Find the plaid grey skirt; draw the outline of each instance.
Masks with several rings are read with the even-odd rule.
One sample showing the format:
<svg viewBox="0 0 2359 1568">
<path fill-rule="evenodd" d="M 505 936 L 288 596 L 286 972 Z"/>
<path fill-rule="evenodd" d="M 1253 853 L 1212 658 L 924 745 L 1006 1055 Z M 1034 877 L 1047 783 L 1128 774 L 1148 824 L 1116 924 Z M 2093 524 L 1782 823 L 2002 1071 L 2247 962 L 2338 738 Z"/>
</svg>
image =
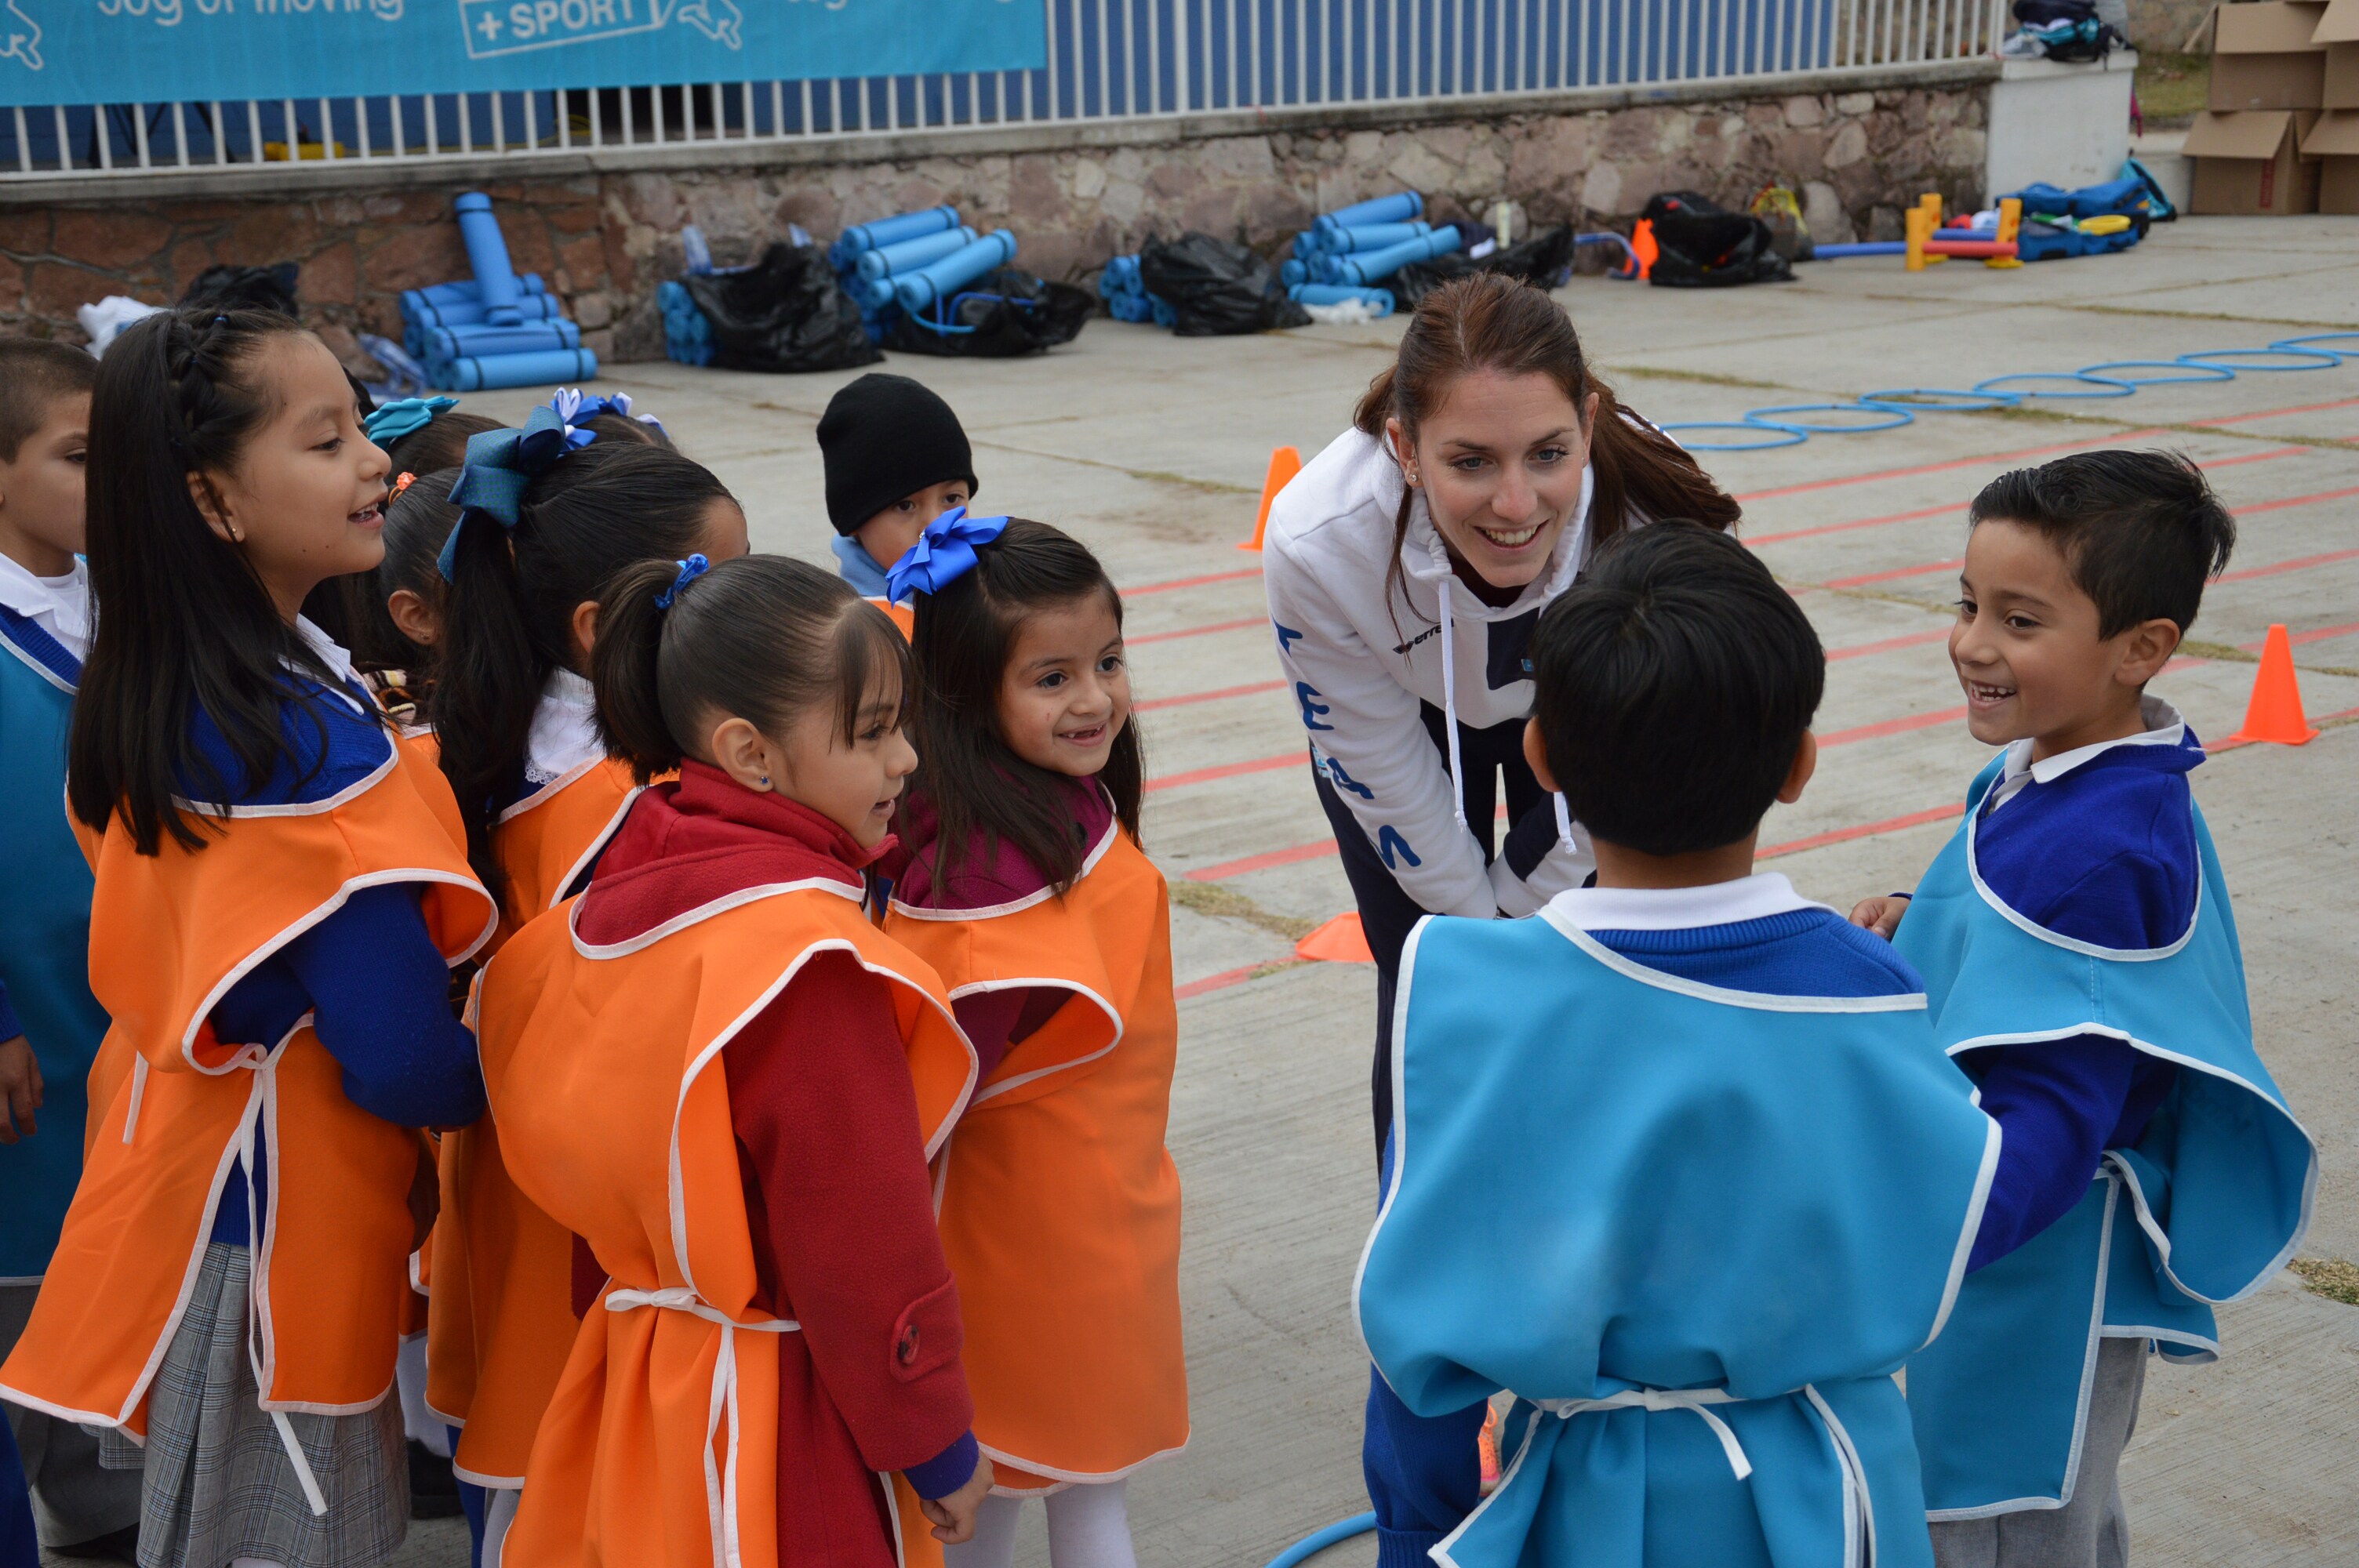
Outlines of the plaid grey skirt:
<svg viewBox="0 0 2359 1568">
<path fill-rule="evenodd" d="M 403 1541 L 408 1511 L 405 1444 L 398 1400 L 389 1397 L 369 1412 L 337 1417 L 290 1412 L 288 1422 L 328 1507 L 314 1516 L 276 1422 L 261 1407 L 248 1347 L 250 1252 L 245 1247 L 209 1245 L 189 1306 L 149 1390 L 147 1441 L 144 1450 L 114 1430 L 104 1433 L 102 1464 L 143 1471 L 138 1568 L 224 1568 L 237 1558 L 258 1558 L 291 1568 L 371 1568 L 386 1560 Z"/>
</svg>

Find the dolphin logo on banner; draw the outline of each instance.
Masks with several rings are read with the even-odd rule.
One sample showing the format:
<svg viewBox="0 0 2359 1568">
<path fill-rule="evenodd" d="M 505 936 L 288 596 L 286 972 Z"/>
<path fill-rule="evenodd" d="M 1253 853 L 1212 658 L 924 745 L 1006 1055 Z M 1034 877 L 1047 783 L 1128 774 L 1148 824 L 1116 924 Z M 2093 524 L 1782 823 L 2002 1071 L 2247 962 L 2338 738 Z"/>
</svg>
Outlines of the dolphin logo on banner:
<svg viewBox="0 0 2359 1568">
<path fill-rule="evenodd" d="M 5 43 L 0 49 L 0 59 L 15 59 L 33 72 L 44 69 L 39 46 L 43 31 L 37 22 L 22 9 L 16 0 L 6 0 L 7 16 Z"/>
<path fill-rule="evenodd" d="M 674 19 L 695 27 L 708 38 L 722 43 L 734 51 L 743 49 L 743 15 L 735 0 L 685 0 L 674 14 Z"/>
</svg>

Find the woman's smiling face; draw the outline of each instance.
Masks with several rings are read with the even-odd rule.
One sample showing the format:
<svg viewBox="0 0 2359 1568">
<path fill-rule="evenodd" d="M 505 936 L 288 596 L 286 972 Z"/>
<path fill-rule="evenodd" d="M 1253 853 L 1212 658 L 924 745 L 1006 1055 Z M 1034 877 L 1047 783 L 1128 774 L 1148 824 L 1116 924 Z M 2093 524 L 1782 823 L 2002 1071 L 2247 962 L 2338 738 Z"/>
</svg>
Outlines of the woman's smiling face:
<svg viewBox="0 0 2359 1568">
<path fill-rule="evenodd" d="M 1459 378 L 1411 441 L 1397 419 L 1387 421 L 1387 438 L 1411 483 L 1424 492 L 1433 523 L 1452 553 L 1487 582 L 1501 589 L 1521 588 L 1542 575 L 1562 530 L 1578 509 L 1589 451 L 1589 429 L 1598 399 L 1593 392 L 1578 407 L 1555 379 L 1538 373 L 1513 375 L 1478 369 Z"/>
</svg>

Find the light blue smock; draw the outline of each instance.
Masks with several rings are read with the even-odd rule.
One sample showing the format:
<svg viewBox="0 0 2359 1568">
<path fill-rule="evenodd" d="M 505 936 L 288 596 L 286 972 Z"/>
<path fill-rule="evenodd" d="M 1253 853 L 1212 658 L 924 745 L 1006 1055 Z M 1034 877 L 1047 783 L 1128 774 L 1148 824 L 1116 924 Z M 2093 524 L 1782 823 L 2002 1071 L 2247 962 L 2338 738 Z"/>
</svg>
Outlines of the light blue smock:
<svg viewBox="0 0 2359 1568">
<path fill-rule="evenodd" d="M 2222 871 L 2200 808 L 2193 818 L 2201 874 L 2190 929 L 2168 948 L 2109 949 L 2047 931 L 2004 903 L 1976 871 L 1973 831 L 1984 798 L 2003 774 L 2001 757 L 1973 781 L 1964 822 L 1929 870 L 1894 937 L 1897 950 L 1925 976 L 1938 1044 L 1953 1060 L 1980 1048 L 2105 1034 L 2181 1067 L 2174 1086 L 2133 1146 L 2109 1151 L 2082 1202 L 2024 1247 L 1968 1277 L 1942 1338 L 1908 1363 L 1908 1390 L 1931 1518 L 1954 1520 L 2062 1505 L 2071 1498 L 2099 1342 L 2104 1337 L 2147 1338 L 2174 1359 L 2212 1360 L 2219 1348 L 2211 1304 L 2247 1295 L 2292 1257 L 2308 1222 L 2316 1180 L 2315 1151 L 2255 1050 L 2239 943 Z"/>
<path fill-rule="evenodd" d="M 36 1134 L 0 1150 L 0 1283 L 30 1281 L 45 1272 L 82 1170 L 87 1076 L 109 1021 L 87 985 L 89 927 L 93 878 L 67 818 L 64 795 L 67 743 L 81 665 L 75 656 L 33 621 L 0 605 L 0 868 L 5 868 L 7 893 L 0 899 L 0 977 L 39 1065 L 45 1087 Z"/>
<path fill-rule="evenodd" d="M 1453 1568 L 1931 1568 L 1907 1408 L 1890 1373 L 1936 1333 L 1960 1282 L 1997 1158 L 1998 1132 L 1932 1045 L 1923 996 L 1797 997 L 1720 989 L 1644 968 L 1546 910 L 1529 921 L 1424 920 L 1404 951 L 1394 1040 L 1396 1162 L 1354 1292 L 1360 1331 L 1383 1377 L 1419 1415 L 1442 1415 L 1510 1388 L 1520 1397 L 1501 1448 L 1512 1464 L 1499 1489 L 1433 1552 Z"/>
</svg>

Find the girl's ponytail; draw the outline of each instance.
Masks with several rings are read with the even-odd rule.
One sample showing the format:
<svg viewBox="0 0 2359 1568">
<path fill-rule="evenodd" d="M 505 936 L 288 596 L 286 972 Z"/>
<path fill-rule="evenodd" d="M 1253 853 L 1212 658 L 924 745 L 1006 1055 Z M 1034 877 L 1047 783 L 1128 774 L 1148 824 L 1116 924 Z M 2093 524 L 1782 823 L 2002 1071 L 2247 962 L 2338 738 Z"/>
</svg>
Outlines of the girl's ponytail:
<svg viewBox="0 0 2359 1568">
<path fill-rule="evenodd" d="M 639 562 L 615 574 L 600 602 L 598 630 L 590 662 L 600 732 L 611 755 L 628 762 L 638 783 L 679 767 L 684 752 L 665 717 L 658 682 L 664 634 L 669 611 L 658 602 L 676 580 L 679 568 L 676 562 L 657 559 Z"/>
<path fill-rule="evenodd" d="M 490 845 L 499 800 L 518 791 L 526 735 L 553 663 L 545 660 L 527 629 L 529 608 L 506 532 L 478 524 L 460 528 L 455 537 L 451 581 L 444 600 L 431 707 L 441 768 L 451 786 L 466 827 L 468 860 L 495 898 L 504 897 L 506 878 Z"/>
<path fill-rule="evenodd" d="M 1601 546 L 1625 529 L 1634 513 L 1648 520 L 1694 522 L 1719 531 L 1732 530 L 1741 519 L 1741 506 L 1701 470 L 1690 455 L 1652 426 L 1621 409 L 1611 389 L 1593 382 L 1599 399 L 1590 435 L 1594 483 L 1591 512 L 1593 543 Z"/>
</svg>

